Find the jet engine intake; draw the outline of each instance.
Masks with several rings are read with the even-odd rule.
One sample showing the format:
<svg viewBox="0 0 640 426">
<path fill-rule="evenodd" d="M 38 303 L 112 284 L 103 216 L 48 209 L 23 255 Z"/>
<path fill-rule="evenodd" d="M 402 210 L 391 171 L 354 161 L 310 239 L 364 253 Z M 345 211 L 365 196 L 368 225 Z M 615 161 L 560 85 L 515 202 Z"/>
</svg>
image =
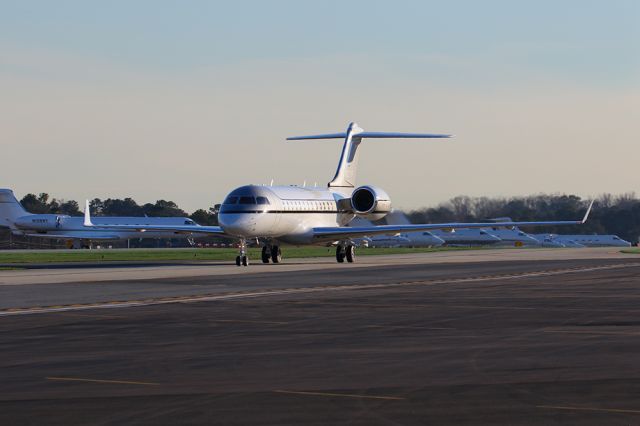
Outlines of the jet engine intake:
<svg viewBox="0 0 640 426">
<path fill-rule="evenodd" d="M 390 198 L 384 190 L 371 186 L 362 186 L 355 189 L 351 196 L 351 206 L 355 214 L 370 220 L 377 220 L 382 218 L 391 211 L 391 203 Z"/>
</svg>

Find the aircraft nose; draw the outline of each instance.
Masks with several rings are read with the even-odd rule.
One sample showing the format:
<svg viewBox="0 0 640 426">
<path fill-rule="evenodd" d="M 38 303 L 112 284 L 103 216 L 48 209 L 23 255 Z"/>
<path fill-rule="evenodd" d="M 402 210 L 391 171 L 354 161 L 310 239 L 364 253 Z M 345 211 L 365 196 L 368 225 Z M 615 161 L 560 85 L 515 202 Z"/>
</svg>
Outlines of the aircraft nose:
<svg viewBox="0 0 640 426">
<path fill-rule="evenodd" d="M 219 214 L 219 223 L 225 232 L 233 235 L 246 236 L 251 234 L 255 230 L 256 222 L 254 215 L 248 214 L 235 214 Z"/>
</svg>

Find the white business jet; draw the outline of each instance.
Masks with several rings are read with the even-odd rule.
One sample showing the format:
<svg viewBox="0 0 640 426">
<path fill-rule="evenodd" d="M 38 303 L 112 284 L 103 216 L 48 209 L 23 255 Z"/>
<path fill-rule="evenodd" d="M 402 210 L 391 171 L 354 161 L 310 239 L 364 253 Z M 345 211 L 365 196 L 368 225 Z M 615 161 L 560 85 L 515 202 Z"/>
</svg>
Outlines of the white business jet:
<svg viewBox="0 0 640 426">
<path fill-rule="evenodd" d="M 448 138 L 452 135 L 438 134 L 367 132 L 351 122 L 345 132 L 338 133 L 291 137 L 286 140 L 343 139 L 344 143 L 337 170 L 334 177 L 325 188 L 288 186 L 274 186 L 246 185 L 233 190 L 222 203 L 218 218 L 220 226 L 202 226 L 188 227 L 191 232 L 203 232 L 237 239 L 239 243 L 239 254 L 236 258 L 236 265 L 249 265 L 246 248 L 246 241 L 258 239 L 263 243 L 262 262 L 280 263 L 282 259 L 280 243 L 298 245 L 336 245 L 336 259 L 339 263 L 355 261 L 355 245 L 352 239 L 380 235 L 391 235 L 403 232 L 427 231 L 435 229 L 466 228 L 484 228 L 494 226 L 574 225 L 584 223 L 588 216 L 591 205 L 582 220 L 543 222 L 444 223 L 436 224 L 414 224 L 346 227 L 356 216 L 371 220 L 380 219 L 392 210 L 390 196 L 379 187 L 368 185 L 355 187 L 359 146 L 365 139 L 382 138 Z M 173 226 L 147 226 L 143 227 L 126 225 L 111 227 L 117 229 L 165 230 L 182 231 L 187 227 Z M 93 224 L 86 208 L 85 225 L 91 227 L 101 227 Z"/>
</svg>

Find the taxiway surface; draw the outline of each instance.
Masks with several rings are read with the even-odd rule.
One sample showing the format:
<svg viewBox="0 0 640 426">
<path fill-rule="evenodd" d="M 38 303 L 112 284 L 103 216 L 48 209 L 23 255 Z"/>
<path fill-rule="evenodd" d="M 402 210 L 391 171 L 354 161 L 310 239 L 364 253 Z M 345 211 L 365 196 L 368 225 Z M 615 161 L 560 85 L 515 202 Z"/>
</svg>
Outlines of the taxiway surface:
<svg viewBox="0 0 640 426">
<path fill-rule="evenodd" d="M 0 286 L 0 370 L 0 424 L 94 424 L 459 424 L 640 424 L 640 258 L 583 250 L 587 258 L 563 258 L 451 260 L 431 263 L 430 258 L 391 261 L 369 258 L 359 259 L 383 264 L 355 267 L 300 261 L 300 269 L 246 268 L 243 273 L 102 281 L 13 283 Z"/>
</svg>

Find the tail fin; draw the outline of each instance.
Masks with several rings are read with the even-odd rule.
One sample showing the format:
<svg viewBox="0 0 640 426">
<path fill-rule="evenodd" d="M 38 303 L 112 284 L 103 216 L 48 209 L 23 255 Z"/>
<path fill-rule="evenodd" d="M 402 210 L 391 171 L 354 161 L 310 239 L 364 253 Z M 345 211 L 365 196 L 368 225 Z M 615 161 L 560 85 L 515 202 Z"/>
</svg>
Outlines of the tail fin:
<svg viewBox="0 0 640 426">
<path fill-rule="evenodd" d="M 357 149 L 363 138 L 448 138 L 453 135 L 439 134 L 405 133 L 387 132 L 366 132 L 362 129 L 353 121 L 344 133 L 323 134 L 306 136 L 289 137 L 287 140 L 339 139 L 344 139 L 344 143 L 340 159 L 336 173 L 332 181 L 327 185 L 330 187 L 344 187 L 351 188 L 355 187 L 358 157 Z"/>
<path fill-rule="evenodd" d="M 10 189 L 0 189 L 0 226 L 6 226 L 13 230 L 17 230 L 15 224 L 15 220 L 20 217 L 25 216 L 29 214 L 18 201 Z"/>
<path fill-rule="evenodd" d="M 394 210 L 385 216 L 385 219 L 388 225 L 407 225 L 411 224 L 411 223 L 405 214 L 401 211 L 398 211 Z"/>
</svg>

